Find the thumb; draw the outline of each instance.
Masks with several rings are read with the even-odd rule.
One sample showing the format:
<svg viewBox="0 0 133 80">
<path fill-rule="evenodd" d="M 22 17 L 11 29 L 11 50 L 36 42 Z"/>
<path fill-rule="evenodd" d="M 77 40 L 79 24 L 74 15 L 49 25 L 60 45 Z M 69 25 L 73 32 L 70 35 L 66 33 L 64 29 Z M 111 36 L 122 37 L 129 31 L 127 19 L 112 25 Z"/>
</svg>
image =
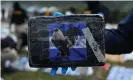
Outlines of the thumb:
<svg viewBox="0 0 133 80">
<path fill-rule="evenodd" d="M 53 16 L 63 16 L 65 15 L 60 12 L 54 12 Z"/>
</svg>

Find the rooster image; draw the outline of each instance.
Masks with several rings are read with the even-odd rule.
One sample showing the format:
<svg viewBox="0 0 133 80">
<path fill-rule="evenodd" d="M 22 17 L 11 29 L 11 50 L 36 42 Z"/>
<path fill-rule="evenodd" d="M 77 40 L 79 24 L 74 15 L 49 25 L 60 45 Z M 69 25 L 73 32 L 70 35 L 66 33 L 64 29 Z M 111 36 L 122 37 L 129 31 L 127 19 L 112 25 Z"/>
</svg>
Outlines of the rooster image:
<svg viewBox="0 0 133 80">
<path fill-rule="evenodd" d="M 52 41 L 52 42 L 59 51 L 58 55 L 56 56 L 64 56 L 65 57 L 70 56 L 69 52 L 69 48 L 73 46 L 75 43 L 75 36 L 76 36 L 78 32 L 79 32 L 81 31 L 77 28 L 70 27 L 66 32 L 66 33 L 61 31 L 60 29 L 54 29 L 54 30 L 51 41 Z M 63 35 L 66 34 L 66 36 Z"/>
<path fill-rule="evenodd" d="M 65 37 L 61 30 L 57 29 L 55 29 L 52 37 L 52 40 L 51 40 L 54 44 L 59 50 L 58 56 L 62 56 L 66 57 L 69 56 L 69 49 L 73 44 L 71 40 L 66 36 Z"/>
</svg>

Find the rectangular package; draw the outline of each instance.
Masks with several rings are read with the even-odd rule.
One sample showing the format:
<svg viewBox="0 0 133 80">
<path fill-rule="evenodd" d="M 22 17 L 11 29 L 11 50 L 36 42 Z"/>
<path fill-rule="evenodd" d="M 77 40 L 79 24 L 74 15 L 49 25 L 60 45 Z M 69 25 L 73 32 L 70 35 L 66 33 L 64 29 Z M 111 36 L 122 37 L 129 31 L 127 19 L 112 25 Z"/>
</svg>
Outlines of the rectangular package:
<svg viewBox="0 0 133 80">
<path fill-rule="evenodd" d="M 29 20 L 28 26 L 28 40 L 29 58 L 29 62 L 31 67 L 53 67 L 58 66 L 56 67 L 66 66 L 70 67 L 75 66 L 103 66 L 104 64 L 104 39 L 104 27 L 105 25 L 104 20 L 102 16 L 96 14 L 88 15 L 76 14 L 78 15 L 61 16 L 57 17 L 51 16 L 35 17 L 31 17 Z"/>
</svg>

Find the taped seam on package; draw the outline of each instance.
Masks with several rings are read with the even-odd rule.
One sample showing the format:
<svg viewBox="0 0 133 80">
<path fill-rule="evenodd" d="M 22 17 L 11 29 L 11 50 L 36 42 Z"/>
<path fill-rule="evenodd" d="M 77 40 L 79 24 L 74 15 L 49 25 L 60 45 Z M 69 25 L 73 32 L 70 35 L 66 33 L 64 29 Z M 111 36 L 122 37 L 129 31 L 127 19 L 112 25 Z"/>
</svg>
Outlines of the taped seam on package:
<svg viewBox="0 0 133 80">
<path fill-rule="evenodd" d="M 104 62 L 105 61 L 104 56 L 101 51 L 98 44 L 94 38 L 89 28 L 88 27 L 83 29 L 82 28 L 83 33 L 91 48 L 96 57 L 99 62 Z"/>
</svg>

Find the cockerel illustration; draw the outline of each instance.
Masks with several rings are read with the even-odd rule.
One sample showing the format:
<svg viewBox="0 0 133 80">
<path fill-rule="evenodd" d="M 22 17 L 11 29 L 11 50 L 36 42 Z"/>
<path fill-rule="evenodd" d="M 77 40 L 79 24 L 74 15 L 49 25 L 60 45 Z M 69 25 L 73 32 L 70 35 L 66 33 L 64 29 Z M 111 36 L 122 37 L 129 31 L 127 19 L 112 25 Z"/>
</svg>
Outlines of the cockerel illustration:
<svg viewBox="0 0 133 80">
<path fill-rule="evenodd" d="M 59 29 L 55 29 L 52 36 L 52 41 L 54 44 L 59 50 L 58 56 L 65 56 L 66 57 L 70 55 L 69 52 L 69 48 L 73 46 L 75 42 L 75 37 L 79 31 L 79 29 L 77 28 L 70 27 L 66 32 L 66 36 L 64 36 L 65 32 L 63 35 L 63 32 Z"/>
<path fill-rule="evenodd" d="M 70 48 L 73 44 L 72 43 L 72 40 L 71 42 L 67 36 L 64 36 L 64 35 L 61 30 L 57 29 L 55 29 L 52 37 L 52 41 L 54 44 L 59 50 L 58 56 L 65 56 L 65 57 L 69 56 L 69 46 Z"/>
</svg>

